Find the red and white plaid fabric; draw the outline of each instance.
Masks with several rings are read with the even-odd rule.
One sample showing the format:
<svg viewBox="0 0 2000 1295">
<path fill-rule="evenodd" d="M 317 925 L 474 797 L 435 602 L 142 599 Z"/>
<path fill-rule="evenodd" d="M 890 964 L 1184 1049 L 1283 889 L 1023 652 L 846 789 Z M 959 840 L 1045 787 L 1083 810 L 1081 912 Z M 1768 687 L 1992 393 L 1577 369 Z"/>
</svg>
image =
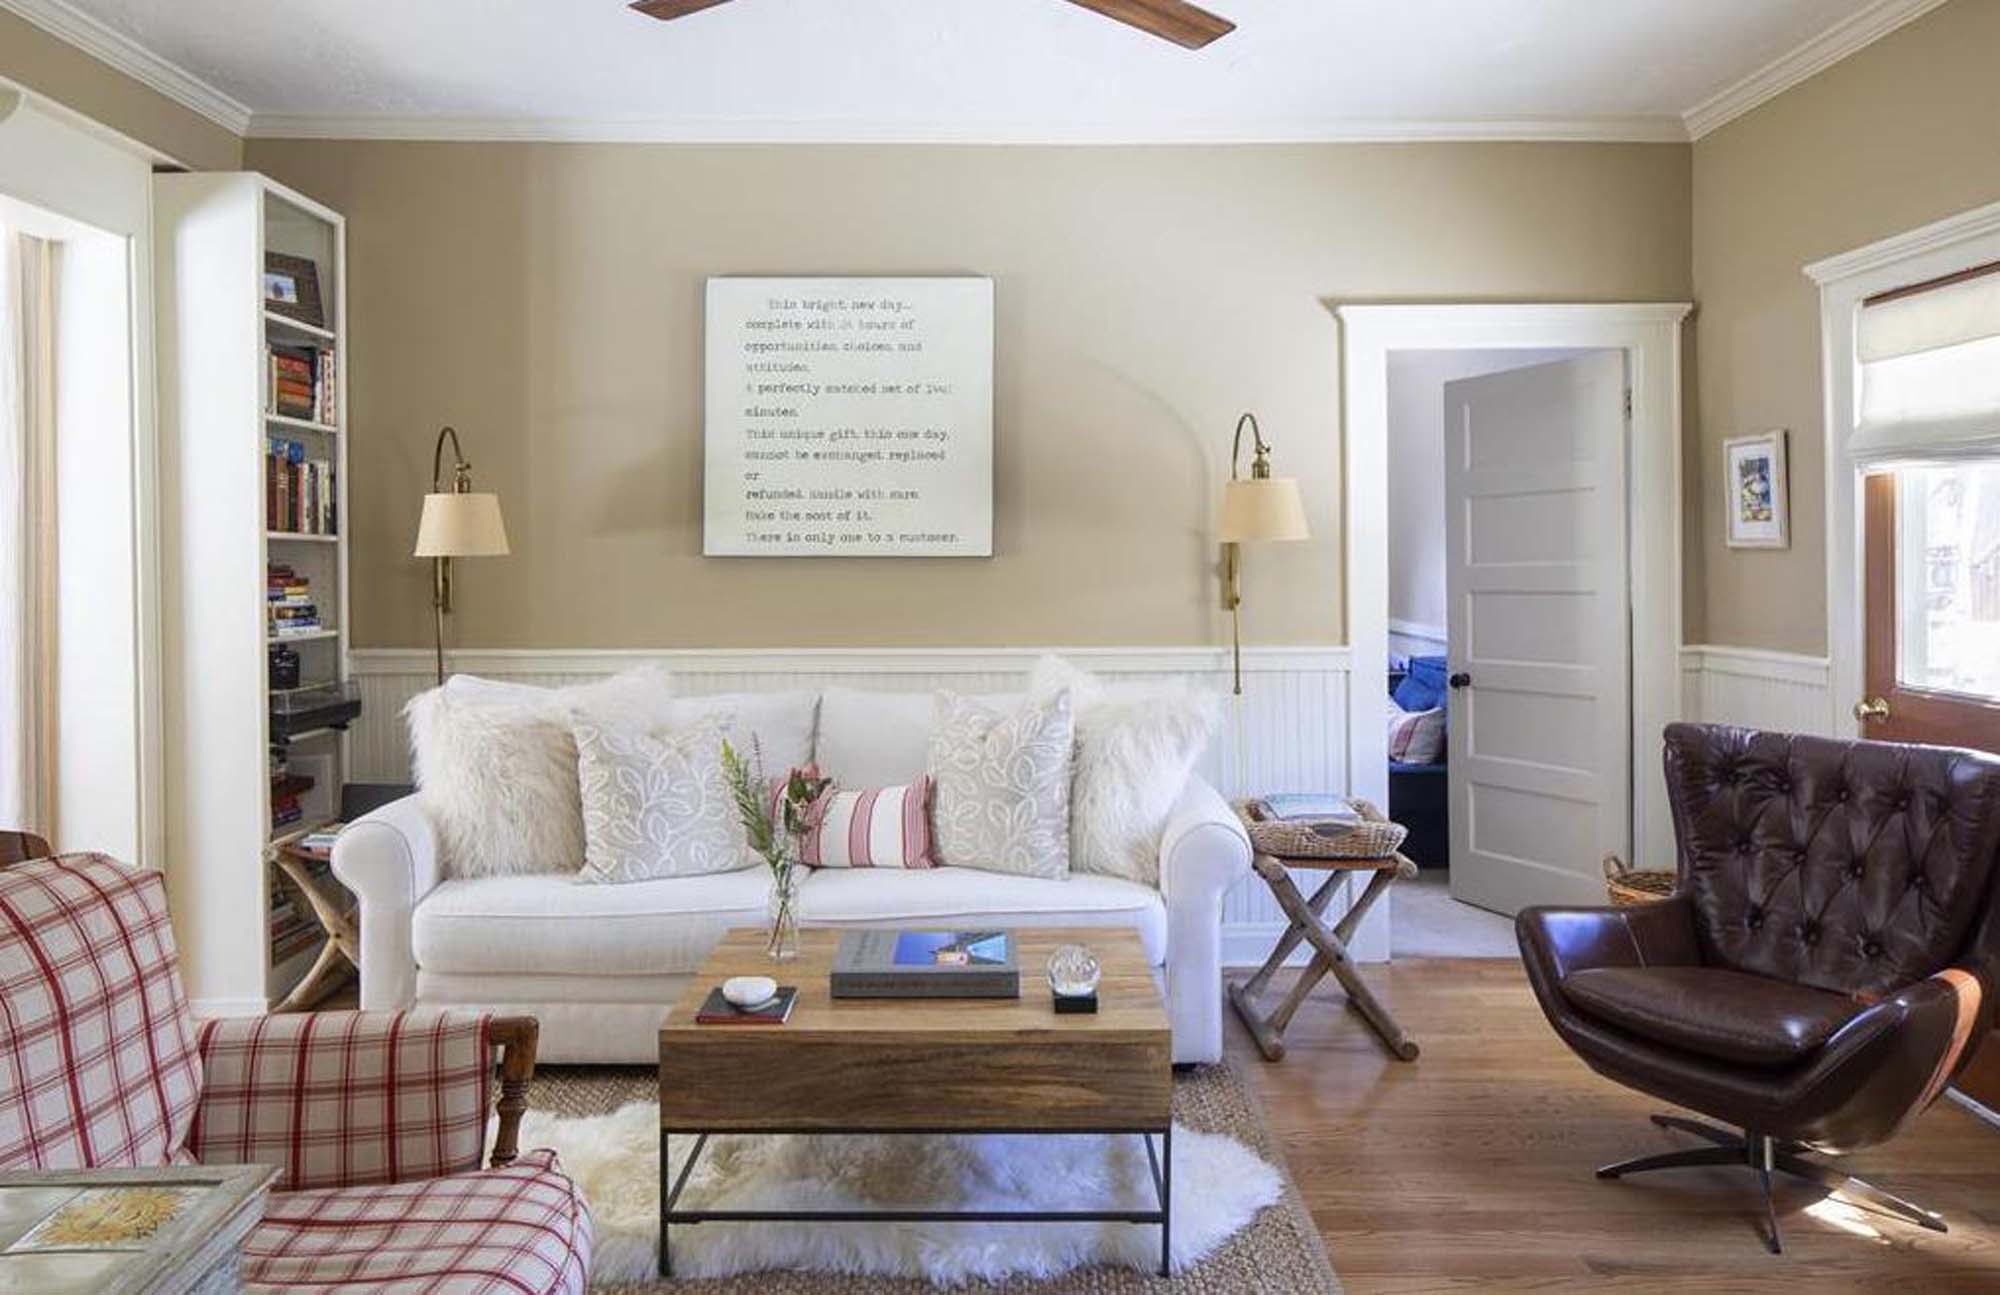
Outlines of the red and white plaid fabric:
<svg viewBox="0 0 2000 1295">
<path fill-rule="evenodd" d="M 263 1219 L 245 1241 L 242 1276 L 244 1291 L 304 1295 L 364 1291 L 394 1295 L 581 1295 L 589 1267 L 592 1233 L 587 1210 L 573 1183 L 555 1169 L 553 1152 L 535 1150 L 509 1167 L 395 1185 L 286 1193 L 270 1196 Z"/>
<path fill-rule="evenodd" d="M 0 870 L 0 1169 L 156 1166 L 180 1160 L 202 1081 L 191 1018 L 178 972 L 161 873 L 128 869 L 101 855 L 74 853 Z"/>
<path fill-rule="evenodd" d="M 278 1192 L 402 1182 L 476 1171 L 482 1159 L 494 1064 L 484 1016 L 472 1013 L 421 1011 L 405 1013 L 326 1012 L 204 1021 L 199 1030 L 204 1086 L 188 1147 L 204 1164 L 259 1163 L 279 1166 Z"/>
</svg>

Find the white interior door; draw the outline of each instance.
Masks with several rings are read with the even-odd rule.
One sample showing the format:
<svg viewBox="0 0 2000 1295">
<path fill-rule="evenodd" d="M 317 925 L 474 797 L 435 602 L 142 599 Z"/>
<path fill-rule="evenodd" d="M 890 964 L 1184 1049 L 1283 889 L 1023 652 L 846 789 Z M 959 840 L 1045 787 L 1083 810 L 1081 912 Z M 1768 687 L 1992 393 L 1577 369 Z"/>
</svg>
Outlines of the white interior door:
<svg viewBox="0 0 2000 1295">
<path fill-rule="evenodd" d="M 1625 354 L 1605 350 L 1568 360 L 1448 383 L 1444 386 L 1447 621 L 1451 673 L 1448 764 L 1452 894 L 1463 901 L 1507 913 L 1538 903 L 1604 903 L 1601 857 L 1608 851 L 1630 858 L 1631 814 L 1630 677 Z"/>
</svg>

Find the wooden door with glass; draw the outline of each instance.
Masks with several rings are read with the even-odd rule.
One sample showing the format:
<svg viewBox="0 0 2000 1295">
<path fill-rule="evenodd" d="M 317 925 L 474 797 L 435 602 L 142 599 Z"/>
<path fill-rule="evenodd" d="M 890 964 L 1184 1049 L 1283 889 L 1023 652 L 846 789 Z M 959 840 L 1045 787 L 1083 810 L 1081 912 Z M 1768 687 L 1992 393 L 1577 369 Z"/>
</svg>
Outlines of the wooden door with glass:
<svg viewBox="0 0 2000 1295">
<path fill-rule="evenodd" d="M 1864 481 L 1865 696 L 1854 704 L 1854 716 L 1866 737 L 2000 751 L 2000 459 L 1976 459 L 1872 472 Z M 1990 1109 L 2000 1109 L 2000 1041 L 1990 1036 L 1956 1086 Z"/>
</svg>

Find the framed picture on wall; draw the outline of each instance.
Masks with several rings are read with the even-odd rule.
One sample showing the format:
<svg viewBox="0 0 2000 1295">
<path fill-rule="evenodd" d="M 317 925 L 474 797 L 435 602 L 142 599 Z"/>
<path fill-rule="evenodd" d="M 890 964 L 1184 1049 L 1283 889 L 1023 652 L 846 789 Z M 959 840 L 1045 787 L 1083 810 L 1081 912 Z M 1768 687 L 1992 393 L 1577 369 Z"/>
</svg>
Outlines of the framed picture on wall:
<svg viewBox="0 0 2000 1295">
<path fill-rule="evenodd" d="M 1784 548 L 1789 546 L 1789 508 L 1786 433 L 1781 429 L 1724 441 L 1728 546 L 1738 548 Z"/>
</svg>

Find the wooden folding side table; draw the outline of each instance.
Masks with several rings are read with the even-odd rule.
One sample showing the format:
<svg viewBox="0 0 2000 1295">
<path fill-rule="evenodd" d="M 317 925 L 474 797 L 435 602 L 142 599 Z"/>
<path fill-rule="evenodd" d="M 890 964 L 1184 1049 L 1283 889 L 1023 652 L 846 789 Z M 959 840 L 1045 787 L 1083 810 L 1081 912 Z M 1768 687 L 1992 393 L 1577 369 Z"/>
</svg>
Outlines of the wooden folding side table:
<svg viewBox="0 0 2000 1295">
<path fill-rule="evenodd" d="M 1267 1060 L 1278 1061 L 1285 1055 L 1284 1032 L 1313 989 L 1331 971 L 1349 999 L 1395 1058 L 1408 1062 L 1417 1058 L 1419 1047 L 1359 976 L 1346 947 L 1377 899 L 1397 880 L 1416 877 L 1417 865 L 1400 853 L 1377 859 L 1279 857 L 1259 852 L 1253 859 L 1253 869 L 1263 879 L 1292 923 L 1262 966 L 1248 981 L 1229 980 L 1228 997 Z M 1258 996 L 1302 940 L 1312 946 L 1315 954 L 1281 1004 L 1266 1015 L 1258 1005 Z M 1325 910 L 1349 874 L 1372 873 L 1369 883 L 1351 909 L 1331 928 L 1324 921 Z M 1287 869 L 1324 871 L 1327 875 L 1309 899 L 1303 896 Z"/>
<path fill-rule="evenodd" d="M 330 858 L 330 850 L 309 850 L 293 841 L 277 848 L 271 858 L 295 902 L 302 903 L 326 936 L 313 965 L 274 1010 L 280 1012 L 305 1011 L 345 985 L 351 976 L 358 976 L 360 952 L 357 915 L 353 903 L 344 893 L 330 893 L 314 875 L 309 865 Z M 332 888 L 340 892 L 337 881 Z"/>
</svg>

